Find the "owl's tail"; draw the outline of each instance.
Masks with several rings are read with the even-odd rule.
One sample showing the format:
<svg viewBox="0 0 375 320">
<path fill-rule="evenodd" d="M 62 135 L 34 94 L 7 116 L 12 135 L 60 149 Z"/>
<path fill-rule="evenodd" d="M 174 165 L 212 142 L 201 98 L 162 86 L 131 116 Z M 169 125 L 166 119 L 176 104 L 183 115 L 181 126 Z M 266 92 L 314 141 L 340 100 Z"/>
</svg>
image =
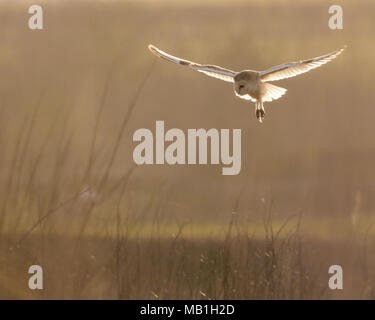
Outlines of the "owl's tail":
<svg viewBox="0 0 375 320">
<path fill-rule="evenodd" d="M 264 83 L 263 85 L 265 86 L 266 90 L 266 94 L 262 97 L 263 102 L 269 102 L 273 100 L 277 100 L 278 99 L 286 93 L 287 89 L 280 87 L 274 85 L 269 83 Z"/>
</svg>

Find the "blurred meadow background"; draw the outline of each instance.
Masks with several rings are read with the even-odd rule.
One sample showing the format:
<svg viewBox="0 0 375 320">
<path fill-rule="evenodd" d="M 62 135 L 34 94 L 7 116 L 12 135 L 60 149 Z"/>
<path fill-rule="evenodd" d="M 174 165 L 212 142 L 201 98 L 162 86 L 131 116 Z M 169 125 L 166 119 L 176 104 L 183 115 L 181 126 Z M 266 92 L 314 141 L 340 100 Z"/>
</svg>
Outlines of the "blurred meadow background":
<svg viewBox="0 0 375 320">
<path fill-rule="evenodd" d="M 375 3 L 371 1 L 335 1 L 344 9 L 344 29 L 333 31 L 328 28 L 330 1 L 187 1 L 66 1 L 60 0 L 39 2 L 44 11 L 44 30 L 34 31 L 28 29 L 28 8 L 35 2 L 2 0 L 0 6 L 0 299 L 220 299 L 371 299 L 375 297 L 375 148 L 373 71 L 374 61 Z M 238 176 L 221 176 L 221 166 L 136 166 L 133 162 L 133 132 L 140 127 L 154 130 L 156 120 L 164 120 L 167 128 L 242 128 L 242 170 Z M 347 45 L 347 50 L 330 64 L 301 76 L 275 83 L 289 90 L 281 99 L 266 105 L 267 117 L 261 126 L 254 117 L 254 105 L 235 97 L 231 85 L 155 58 L 147 49 L 149 42 L 174 55 L 202 63 L 215 64 L 238 71 L 245 69 L 263 70 L 274 65 L 321 55 Z M 34 292 L 28 288 L 28 267 L 34 264 L 42 265 L 44 273 L 44 290 Z M 333 291 L 328 288 L 328 267 L 338 264 L 344 269 L 344 289 Z"/>
</svg>

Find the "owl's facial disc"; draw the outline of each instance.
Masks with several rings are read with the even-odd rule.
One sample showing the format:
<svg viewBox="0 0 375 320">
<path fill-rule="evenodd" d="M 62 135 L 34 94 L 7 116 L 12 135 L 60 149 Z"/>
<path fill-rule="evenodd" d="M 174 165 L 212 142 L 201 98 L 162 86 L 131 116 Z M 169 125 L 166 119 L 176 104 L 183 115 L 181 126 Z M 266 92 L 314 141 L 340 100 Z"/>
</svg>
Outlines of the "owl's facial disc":
<svg viewBox="0 0 375 320">
<path fill-rule="evenodd" d="M 236 84 L 236 92 L 240 95 L 245 95 L 247 92 L 247 87 L 245 82 L 241 81 L 240 82 Z"/>
</svg>

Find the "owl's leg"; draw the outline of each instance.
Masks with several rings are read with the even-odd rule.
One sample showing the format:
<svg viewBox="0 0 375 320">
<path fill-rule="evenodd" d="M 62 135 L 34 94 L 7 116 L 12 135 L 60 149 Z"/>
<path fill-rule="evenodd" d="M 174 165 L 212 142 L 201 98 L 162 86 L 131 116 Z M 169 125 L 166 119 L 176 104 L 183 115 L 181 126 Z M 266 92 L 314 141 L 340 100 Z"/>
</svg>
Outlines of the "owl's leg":
<svg viewBox="0 0 375 320">
<path fill-rule="evenodd" d="M 260 103 L 261 115 L 263 119 L 265 116 L 265 111 L 262 99 Z"/>
<path fill-rule="evenodd" d="M 260 117 L 260 111 L 259 106 L 260 108 L 260 104 L 257 100 L 255 103 L 255 114 L 257 119 L 261 122 Z"/>
<path fill-rule="evenodd" d="M 256 105 L 255 112 L 256 112 L 256 116 L 260 123 L 264 122 L 263 121 L 263 119 L 265 115 L 264 107 L 263 106 L 263 102 L 261 101 L 257 101 L 255 105 Z"/>
</svg>

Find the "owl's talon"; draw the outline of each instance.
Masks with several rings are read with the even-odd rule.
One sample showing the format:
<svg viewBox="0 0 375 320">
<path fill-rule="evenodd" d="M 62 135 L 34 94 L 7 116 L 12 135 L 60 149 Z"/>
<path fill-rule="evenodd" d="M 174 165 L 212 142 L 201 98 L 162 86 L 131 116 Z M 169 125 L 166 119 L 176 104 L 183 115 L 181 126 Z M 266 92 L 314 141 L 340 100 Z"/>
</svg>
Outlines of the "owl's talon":
<svg viewBox="0 0 375 320">
<path fill-rule="evenodd" d="M 260 109 L 257 109 L 256 112 L 256 116 L 260 123 L 262 123 L 265 116 L 265 114 L 264 110 Z"/>
</svg>

